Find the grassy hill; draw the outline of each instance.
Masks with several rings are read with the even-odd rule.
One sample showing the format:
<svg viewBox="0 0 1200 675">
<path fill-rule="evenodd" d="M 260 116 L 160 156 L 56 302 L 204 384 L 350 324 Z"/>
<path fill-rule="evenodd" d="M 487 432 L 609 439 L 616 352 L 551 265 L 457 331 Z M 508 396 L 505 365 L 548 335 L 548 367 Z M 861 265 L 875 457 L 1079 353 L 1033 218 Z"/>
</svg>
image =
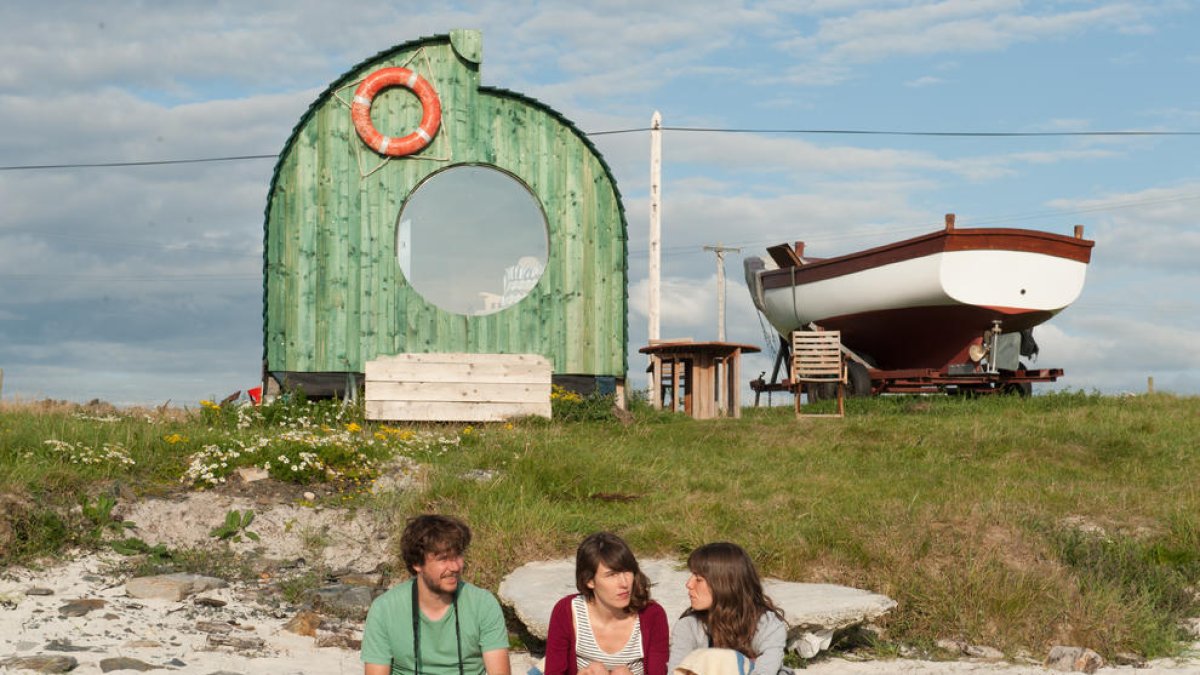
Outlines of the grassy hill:
<svg viewBox="0 0 1200 675">
<path fill-rule="evenodd" d="M 432 509 L 462 515 L 477 533 L 469 558 L 471 579 L 493 589 L 507 572 L 529 560 L 571 555 L 583 535 L 604 528 L 625 536 L 641 556 L 682 556 L 702 542 L 731 539 L 749 550 L 766 576 L 845 584 L 885 593 L 900 603 L 884 623 L 881 651 L 897 644 L 927 645 L 942 637 L 1041 654 L 1050 644 L 1082 644 L 1103 653 L 1136 652 L 1153 658 L 1180 649 L 1180 620 L 1200 612 L 1200 399 L 1162 395 L 1119 397 L 1066 393 L 1026 398 L 891 398 L 850 401 L 846 419 L 793 419 L 790 409 L 749 409 L 741 420 L 699 421 L 637 407 L 632 424 L 608 416 L 605 403 L 558 396 L 555 421 L 523 420 L 508 425 L 407 427 L 368 424 L 357 410 L 294 401 L 253 409 L 208 404 L 190 413 L 34 404 L 0 406 L 0 567 L 54 554 L 71 545 L 98 546 L 121 530 L 105 512 L 110 501 L 213 486 L 239 465 L 265 465 L 278 481 L 332 483 L 340 489 L 338 505 L 408 514 Z M 424 489 L 397 495 L 373 495 L 371 481 L 395 454 L 410 457 L 423 466 Z"/>
</svg>

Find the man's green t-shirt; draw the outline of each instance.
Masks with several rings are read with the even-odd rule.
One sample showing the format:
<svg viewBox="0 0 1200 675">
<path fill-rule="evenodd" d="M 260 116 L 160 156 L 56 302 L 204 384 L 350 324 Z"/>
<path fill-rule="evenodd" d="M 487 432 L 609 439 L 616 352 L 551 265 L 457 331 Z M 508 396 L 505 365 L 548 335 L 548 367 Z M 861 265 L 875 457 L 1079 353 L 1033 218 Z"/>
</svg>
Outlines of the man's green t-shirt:
<svg viewBox="0 0 1200 675">
<path fill-rule="evenodd" d="M 392 673 L 410 675 L 414 673 L 415 665 L 412 623 L 412 590 L 415 580 L 411 579 L 392 588 L 373 602 L 365 623 L 361 652 L 361 662 L 372 664 L 393 664 Z M 465 582 L 460 582 L 457 605 L 459 617 L 464 675 L 480 675 L 485 672 L 482 656 L 484 652 L 508 648 L 508 636 L 502 611 L 498 602 L 490 592 Z M 455 608 L 449 608 L 439 621 L 431 621 L 420 612 L 420 675 L 459 675 L 455 617 Z"/>
</svg>

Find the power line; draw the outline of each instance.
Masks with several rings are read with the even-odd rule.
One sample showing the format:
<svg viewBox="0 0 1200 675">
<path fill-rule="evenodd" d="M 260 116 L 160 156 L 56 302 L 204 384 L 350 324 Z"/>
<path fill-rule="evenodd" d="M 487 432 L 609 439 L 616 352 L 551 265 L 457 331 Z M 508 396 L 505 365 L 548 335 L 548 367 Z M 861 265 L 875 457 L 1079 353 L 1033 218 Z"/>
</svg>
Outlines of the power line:
<svg viewBox="0 0 1200 675">
<path fill-rule="evenodd" d="M 167 165 L 195 165 L 206 162 L 237 162 L 249 160 L 278 160 L 279 155 L 234 155 L 226 157 L 198 157 L 198 159 L 182 160 L 148 160 L 132 162 L 89 162 L 71 163 L 71 165 L 21 165 L 0 167 L 0 171 L 41 171 L 41 169 L 72 168 L 101 168 L 124 167 L 151 167 Z"/>
<path fill-rule="evenodd" d="M 195 274 L 173 275 L 105 275 L 38 273 L 0 273 L 0 278 L 35 280 L 33 279 L 53 279 L 57 281 L 129 281 L 133 282 L 212 281 L 261 281 L 262 274 Z"/>
<path fill-rule="evenodd" d="M 662 131 L 713 133 L 790 134 L 819 135 L 917 136 L 922 137 L 993 137 L 998 138 L 1021 137 L 1096 137 L 1149 136 L 1200 136 L 1200 131 L 1153 131 L 1131 130 L 1107 131 L 1082 131 L 1074 132 L 1062 131 L 1032 132 L 950 132 L 895 130 L 827 129 L 770 129 L 699 127 L 679 127 L 663 126 Z M 612 135 L 645 132 L 652 130 L 646 127 L 587 132 L 588 136 Z"/>
<path fill-rule="evenodd" d="M 1098 212 L 1194 200 L 1200 200 L 1200 193 L 1191 193 L 1177 196 L 1119 201 L 1113 201 L 1092 206 L 1075 209 L 1052 210 L 1008 216 L 986 216 L 976 219 L 960 219 L 959 226 L 973 226 L 988 225 Z M 807 233 L 804 238 L 807 243 L 858 239 L 882 235 L 894 236 L 900 234 L 926 232 L 941 229 L 940 223 L 929 225 L 910 225 L 860 232 L 831 234 L 827 232 Z M 663 253 L 697 254 L 704 252 L 700 243 L 670 246 L 661 248 Z M 771 240 L 745 240 L 736 243 L 743 247 L 764 247 L 778 242 Z M 641 257 L 648 253 L 647 249 L 631 248 L 627 253 L 632 257 Z"/>
<path fill-rule="evenodd" d="M 732 128 L 663 126 L 662 131 L 702 133 L 823 135 L 891 136 L 969 138 L 1070 137 L 1187 137 L 1200 136 L 1200 131 L 1152 131 L 1142 130 L 1015 132 L 944 131 L 780 128 Z M 117 162 L 71 163 L 36 165 L 14 165 L 0 166 L 0 171 L 24 171 L 87 168 L 106 168 L 171 165 L 273 159 L 278 159 L 279 154 L 257 154 L 200 158 L 192 158 L 169 160 L 150 160 Z M 587 137 L 649 132 L 649 127 L 632 128 L 584 132 Z"/>
</svg>

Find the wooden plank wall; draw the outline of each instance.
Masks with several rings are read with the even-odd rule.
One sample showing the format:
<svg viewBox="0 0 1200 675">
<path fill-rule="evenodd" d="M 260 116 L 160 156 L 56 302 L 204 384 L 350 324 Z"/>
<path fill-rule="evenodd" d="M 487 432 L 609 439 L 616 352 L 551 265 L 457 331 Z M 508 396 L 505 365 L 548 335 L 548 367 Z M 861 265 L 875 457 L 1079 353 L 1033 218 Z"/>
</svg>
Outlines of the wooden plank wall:
<svg viewBox="0 0 1200 675">
<path fill-rule="evenodd" d="M 301 120 L 284 149 L 272 181 L 266 222 L 264 335 L 266 367 L 272 371 L 323 372 L 363 372 L 366 361 L 393 354 L 455 352 L 540 354 L 549 359 L 556 373 L 625 377 L 627 332 L 626 223 L 613 175 L 586 138 L 550 108 L 513 92 L 480 86 L 477 34 L 458 33 L 458 50 L 449 35 L 404 44 L 354 67 L 322 94 Z M 485 164 L 507 172 L 527 186 L 545 213 L 549 248 L 544 275 L 529 295 L 517 304 L 488 316 L 467 316 L 443 311 L 421 297 L 405 280 L 396 256 L 397 216 L 411 193 L 430 174 L 459 164 Z M 357 138 L 346 104 L 359 80 L 377 68 L 402 65 L 417 71 L 435 87 L 443 106 L 442 128 L 427 148 L 413 156 L 384 161 Z M 377 97 L 371 113 L 378 128 L 393 130 L 415 129 L 422 111 L 416 97 L 401 89 L 388 89 Z"/>
<path fill-rule="evenodd" d="M 529 354 L 404 354 L 367 361 L 365 369 L 366 380 L 365 397 L 366 418 L 372 420 L 472 422 L 500 421 L 523 416 L 551 417 L 551 364 L 545 357 Z"/>
</svg>

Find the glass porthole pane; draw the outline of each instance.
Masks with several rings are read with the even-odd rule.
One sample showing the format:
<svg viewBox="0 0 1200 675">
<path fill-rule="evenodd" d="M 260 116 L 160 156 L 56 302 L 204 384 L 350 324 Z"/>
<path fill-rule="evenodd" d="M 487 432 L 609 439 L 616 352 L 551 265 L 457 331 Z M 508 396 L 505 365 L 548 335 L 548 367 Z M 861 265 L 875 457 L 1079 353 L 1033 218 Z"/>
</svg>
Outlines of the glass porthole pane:
<svg viewBox="0 0 1200 675">
<path fill-rule="evenodd" d="M 547 226 L 541 206 L 526 186 L 509 174 L 487 166 L 461 165 L 433 174 L 413 191 L 400 213 L 397 230 L 397 254 L 400 267 L 408 283 L 425 299 L 446 311 L 467 315 L 488 315 L 514 305 L 531 292 L 543 274 L 548 254 Z"/>
</svg>

